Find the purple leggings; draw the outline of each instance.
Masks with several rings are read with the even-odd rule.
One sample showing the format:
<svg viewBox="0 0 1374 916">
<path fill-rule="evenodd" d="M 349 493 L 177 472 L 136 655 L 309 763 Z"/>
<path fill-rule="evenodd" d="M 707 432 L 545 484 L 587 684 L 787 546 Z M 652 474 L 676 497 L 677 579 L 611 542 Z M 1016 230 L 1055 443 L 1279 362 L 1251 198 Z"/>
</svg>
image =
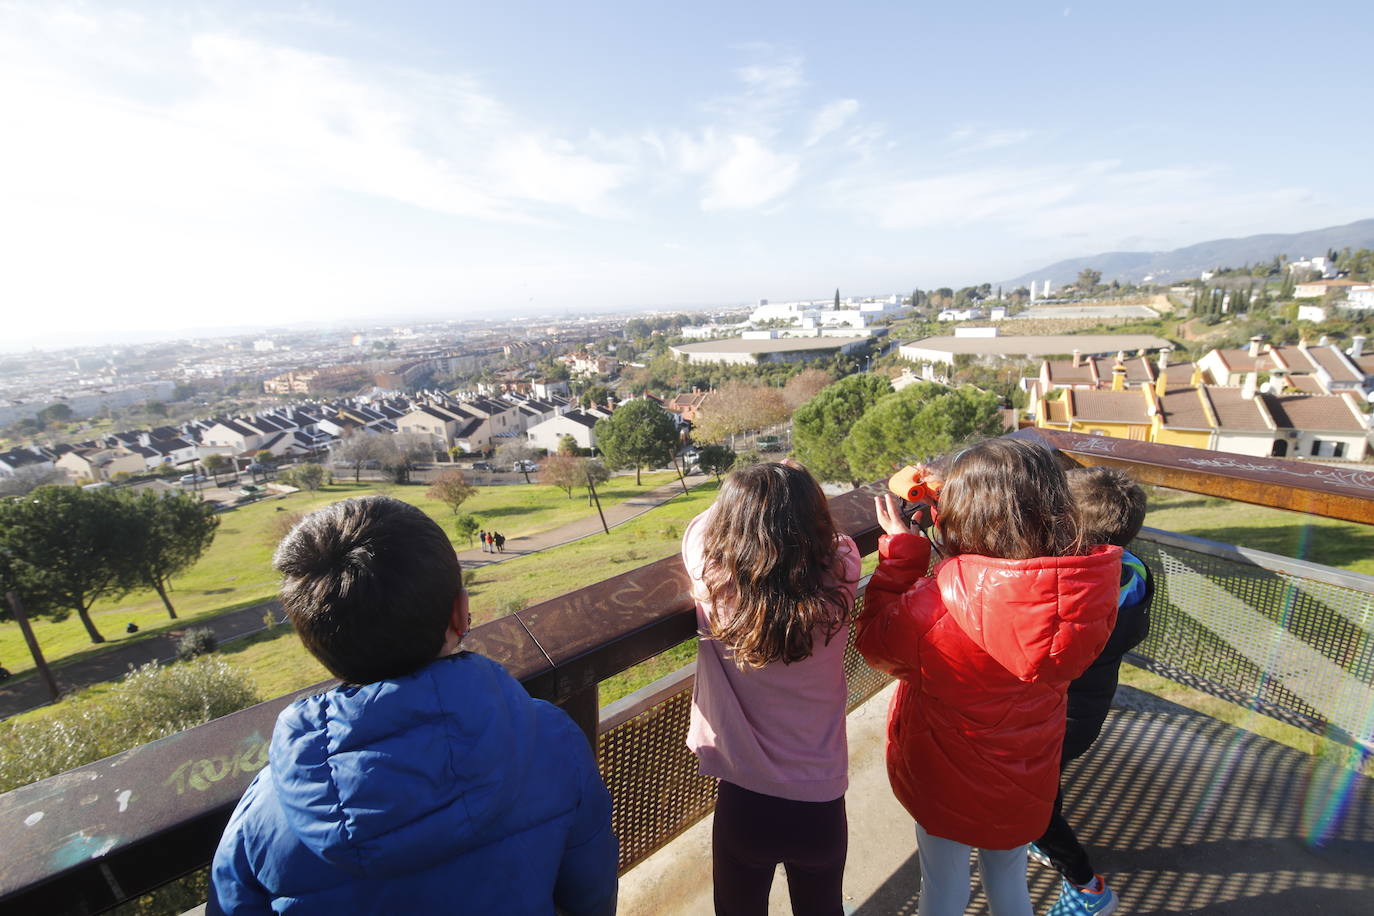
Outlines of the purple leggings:
<svg viewBox="0 0 1374 916">
<path fill-rule="evenodd" d="M 794 801 L 756 793 L 722 780 L 719 785 L 713 832 L 713 873 L 716 916 L 761 916 L 768 912 L 768 899 L 777 863 L 784 864 L 794 916 L 842 916 L 842 880 L 847 851 L 847 820 L 843 796 L 830 802 Z"/>
</svg>

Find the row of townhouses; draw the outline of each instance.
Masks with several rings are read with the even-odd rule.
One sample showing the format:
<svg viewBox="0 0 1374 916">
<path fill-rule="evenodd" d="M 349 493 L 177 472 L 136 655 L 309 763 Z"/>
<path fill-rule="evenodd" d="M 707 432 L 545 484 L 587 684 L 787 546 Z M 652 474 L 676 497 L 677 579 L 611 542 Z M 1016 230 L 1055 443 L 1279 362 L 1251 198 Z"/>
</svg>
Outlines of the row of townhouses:
<svg viewBox="0 0 1374 916">
<path fill-rule="evenodd" d="M 71 480 L 105 481 L 121 473 L 138 474 L 164 465 L 185 466 L 214 453 L 248 461 L 264 450 L 276 457 L 316 456 L 351 436 L 408 434 L 428 438 L 434 453 L 488 453 L 506 442 L 525 441 L 537 448 L 555 451 L 565 436 L 571 436 L 581 449 L 596 447 L 595 423 L 613 412 L 613 405 L 581 408 L 562 395 L 545 393 L 543 397 L 517 391 L 459 398 L 441 391 L 422 391 L 413 396 L 348 399 L 275 408 L 252 415 L 195 420 L 182 426 L 130 431 L 80 443 L 17 448 L 0 454 L 0 477 L 11 476 L 27 467 L 60 470 Z"/>
<path fill-rule="evenodd" d="M 1371 429 L 1364 398 L 1374 385 L 1374 354 L 1364 355 L 1362 338 L 1355 338 L 1348 353 L 1326 343 L 1270 347 L 1253 337 L 1248 348 L 1211 350 L 1195 363 L 1170 364 L 1168 350 L 1161 351 L 1157 362 L 1120 353 L 1113 359 L 1076 355 L 1070 360 L 1044 360 L 1039 376 L 1028 384 L 1036 426 L 1256 456 L 1319 458 L 1362 461 L 1368 452 Z"/>
</svg>

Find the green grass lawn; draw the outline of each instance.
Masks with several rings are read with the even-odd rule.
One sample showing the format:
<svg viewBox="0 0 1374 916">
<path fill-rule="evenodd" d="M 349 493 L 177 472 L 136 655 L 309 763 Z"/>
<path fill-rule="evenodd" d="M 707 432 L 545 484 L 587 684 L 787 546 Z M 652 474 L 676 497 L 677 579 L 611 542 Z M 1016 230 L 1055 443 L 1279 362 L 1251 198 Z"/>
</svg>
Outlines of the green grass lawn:
<svg viewBox="0 0 1374 916">
<path fill-rule="evenodd" d="M 1146 526 L 1318 563 L 1350 571 L 1374 575 L 1374 527 L 1159 488 L 1146 488 L 1150 495 Z"/>
<path fill-rule="evenodd" d="M 678 552 L 686 522 L 712 504 L 719 485 L 712 480 L 612 530 L 610 535 L 595 535 L 570 544 L 481 568 L 470 588 L 474 624 L 484 623 L 523 607 L 547 600 Z M 232 665 L 247 672 L 262 697 L 272 697 L 328 679 L 331 675 L 308 654 L 288 625 L 225 644 L 219 651 Z M 695 644 L 688 642 L 602 684 L 602 703 L 610 702 L 682 666 L 694 656 Z M 620 499 L 638 493 L 631 478 Z M 49 715 L 52 706 L 16 718 Z M 622 483 L 619 477 L 608 486 Z"/>
<path fill-rule="evenodd" d="M 301 492 L 268 498 L 220 515 L 221 523 L 212 546 L 191 570 L 173 580 L 170 597 L 180 619 L 171 621 L 155 592 L 139 591 L 118 600 L 98 601 L 92 612 L 93 621 L 108 642 L 93 647 L 75 614 L 62 621 L 34 619 L 34 632 L 49 663 L 80 659 L 129 639 L 136 639 L 273 598 L 279 582 L 269 563 L 283 526 L 295 517 L 341 499 L 382 492 L 419 506 L 447 530 L 452 530 L 453 513 L 445 505 L 427 497 L 425 485 L 397 487 L 365 481 L 361 484 L 338 483 L 313 493 Z M 596 512 L 576 489 L 572 500 L 559 488 L 535 484 L 481 487 L 461 508 L 477 517 L 512 538 L 554 528 Z M 615 477 L 598 492 L 604 506 L 616 504 L 676 478 L 672 471 L 644 473 L 642 486 L 635 486 L 633 475 Z M 0 662 L 14 674 L 32 671 L 32 660 L 16 623 L 0 624 Z M 141 631 L 133 636 L 125 634 L 125 624 L 135 622 Z M 459 549 L 468 549 L 467 541 L 455 543 Z"/>
</svg>

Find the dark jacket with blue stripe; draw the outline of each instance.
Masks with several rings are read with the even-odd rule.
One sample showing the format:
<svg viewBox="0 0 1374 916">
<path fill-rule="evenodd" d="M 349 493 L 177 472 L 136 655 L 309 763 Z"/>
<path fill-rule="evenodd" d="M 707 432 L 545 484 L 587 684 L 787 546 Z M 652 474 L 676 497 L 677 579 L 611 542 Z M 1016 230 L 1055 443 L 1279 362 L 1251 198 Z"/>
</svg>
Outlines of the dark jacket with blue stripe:
<svg viewBox="0 0 1374 916">
<path fill-rule="evenodd" d="M 1106 646 L 1095 662 L 1069 686 L 1067 696 L 1067 723 L 1061 762 L 1066 762 L 1082 755 L 1097 738 L 1110 708 L 1118 683 L 1120 665 L 1125 654 L 1145 639 L 1149 632 L 1149 609 L 1154 590 L 1153 576 L 1145 563 L 1128 550 L 1122 553 L 1121 590 L 1116 624 Z"/>
</svg>

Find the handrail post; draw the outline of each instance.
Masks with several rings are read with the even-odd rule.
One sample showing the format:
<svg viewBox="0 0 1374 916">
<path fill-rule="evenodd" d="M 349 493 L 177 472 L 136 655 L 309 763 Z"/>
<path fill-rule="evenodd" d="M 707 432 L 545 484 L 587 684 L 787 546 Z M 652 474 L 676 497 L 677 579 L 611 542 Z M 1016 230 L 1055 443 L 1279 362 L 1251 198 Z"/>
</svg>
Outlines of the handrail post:
<svg viewBox="0 0 1374 916">
<path fill-rule="evenodd" d="M 598 687 L 596 683 L 575 692 L 562 701 L 559 705 L 573 720 L 586 737 L 595 756 L 597 749 L 597 740 L 600 715 L 599 692 Z"/>
</svg>

